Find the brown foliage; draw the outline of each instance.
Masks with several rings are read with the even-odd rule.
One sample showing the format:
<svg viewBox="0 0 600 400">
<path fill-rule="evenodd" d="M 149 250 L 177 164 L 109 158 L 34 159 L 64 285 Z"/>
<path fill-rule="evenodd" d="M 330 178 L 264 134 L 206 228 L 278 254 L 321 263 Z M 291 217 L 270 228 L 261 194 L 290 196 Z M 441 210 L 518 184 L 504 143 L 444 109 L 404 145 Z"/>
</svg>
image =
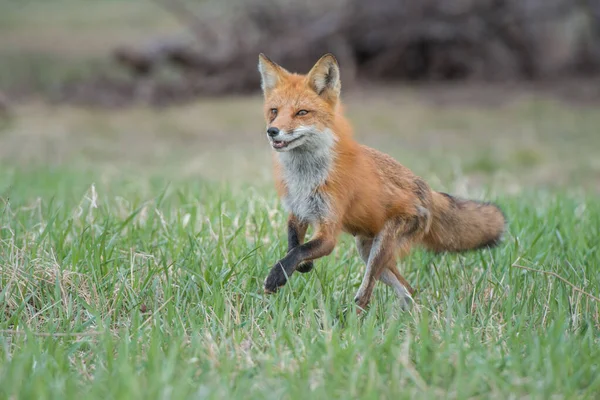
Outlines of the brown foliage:
<svg viewBox="0 0 600 400">
<path fill-rule="evenodd" d="M 598 72 L 600 68 L 600 0 L 333 0 L 300 4 L 283 0 L 249 1 L 227 23 L 202 16 L 181 1 L 165 1 L 159 2 L 182 21 L 192 34 L 192 40 L 155 40 L 145 46 L 115 49 L 114 60 L 131 72 L 132 81 L 121 83 L 128 88 L 119 91 L 154 102 L 168 102 L 187 99 L 202 94 L 238 93 L 258 90 L 257 55 L 261 52 L 293 71 L 306 72 L 318 57 L 327 52 L 333 52 L 339 60 L 346 87 L 356 79 L 421 81 L 474 79 L 479 80 L 538 80 Z M 162 68 L 168 68 L 180 77 L 176 83 L 163 84 L 153 77 Z"/>
</svg>

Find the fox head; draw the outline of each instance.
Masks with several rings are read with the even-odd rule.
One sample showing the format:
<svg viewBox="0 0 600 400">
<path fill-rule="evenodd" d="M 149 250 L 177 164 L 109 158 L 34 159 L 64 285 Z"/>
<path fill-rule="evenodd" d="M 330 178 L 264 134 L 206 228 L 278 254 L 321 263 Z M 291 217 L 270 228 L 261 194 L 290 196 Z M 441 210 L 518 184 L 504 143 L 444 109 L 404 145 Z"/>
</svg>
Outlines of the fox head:
<svg viewBox="0 0 600 400">
<path fill-rule="evenodd" d="M 262 52 L 259 56 L 258 68 L 261 75 L 261 85 L 265 100 L 264 111 L 267 124 L 267 136 L 273 148 L 280 153 L 295 149 L 300 150 L 316 150 L 326 145 L 331 145 L 335 139 L 330 128 L 334 119 L 337 105 L 339 101 L 341 87 L 339 67 L 336 58 L 331 54 L 327 54 L 320 58 L 307 75 L 302 75 L 289 72 L 269 59 Z"/>
</svg>

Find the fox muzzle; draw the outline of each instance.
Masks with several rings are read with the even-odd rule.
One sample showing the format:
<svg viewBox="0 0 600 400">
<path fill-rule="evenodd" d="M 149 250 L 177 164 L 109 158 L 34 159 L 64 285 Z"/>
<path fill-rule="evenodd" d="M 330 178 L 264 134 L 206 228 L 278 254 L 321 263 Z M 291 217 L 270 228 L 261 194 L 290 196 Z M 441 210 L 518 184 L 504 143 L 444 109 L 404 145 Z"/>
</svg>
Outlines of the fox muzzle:
<svg viewBox="0 0 600 400">
<path fill-rule="evenodd" d="M 281 131 L 277 128 L 275 127 L 271 127 L 267 129 L 267 133 L 269 137 L 276 137 L 280 132 Z"/>
</svg>

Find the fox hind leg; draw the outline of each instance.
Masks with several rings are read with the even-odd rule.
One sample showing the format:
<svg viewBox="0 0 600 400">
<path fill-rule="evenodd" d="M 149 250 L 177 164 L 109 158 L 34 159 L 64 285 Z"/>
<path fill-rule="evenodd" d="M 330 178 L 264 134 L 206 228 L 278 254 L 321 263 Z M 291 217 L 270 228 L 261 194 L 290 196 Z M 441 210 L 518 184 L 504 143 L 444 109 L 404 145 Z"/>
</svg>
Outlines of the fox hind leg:
<svg viewBox="0 0 600 400">
<path fill-rule="evenodd" d="M 389 222 L 379 234 L 374 238 L 369 238 L 361 236 L 356 238 L 356 243 L 359 254 L 367 266 L 363 280 L 354 301 L 363 310 L 369 303 L 376 280 L 379 280 L 393 289 L 396 296 L 400 299 L 403 309 L 408 309 L 413 300 L 411 295 L 415 292 L 405 278 L 401 275 L 396 266 L 396 257 L 398 244 L 398 240 L 405 243 L 400 243 L 402 252 L 408 252 L 407 239 L 403 234 L 403 223 L 399 223 Z"/>
<path fill-rule="evenodd" d="M 370 238 L 362 236 L 357 236 L 356 239 L 356 245 L 360 256 L 366 265 L 368 262 L 369 256 L 372 246 L 373 242 L 373 238 Z"/>
<path fill-rule="evenodd" d="M 401 283 L 401 282 L 390 268 L 383 270 L 379 278 L 380 281 L 389 286 L 393 289 L 395 294 L 398 298 L 400 300 L 402 309 L 406 311 L 409 309 L 413 301 L 411 294 L 411 290 Z"/>
<path fill-rule="evenodd" d="M 360 309 L 366 309 L 370 300 L 375 283 L 387 265 L 394 262 L 394 227 L 388 223 L 381 232 L 380 232 L 372 239 L 358 239 L 357 241 L 359 252 L 364 261 L 366 258 L 366 268 L 363 280 L 356 295 L 354 300 Z M 371 241 L 370 246 L 369 250 L 369 241 Z"/>
</svg>

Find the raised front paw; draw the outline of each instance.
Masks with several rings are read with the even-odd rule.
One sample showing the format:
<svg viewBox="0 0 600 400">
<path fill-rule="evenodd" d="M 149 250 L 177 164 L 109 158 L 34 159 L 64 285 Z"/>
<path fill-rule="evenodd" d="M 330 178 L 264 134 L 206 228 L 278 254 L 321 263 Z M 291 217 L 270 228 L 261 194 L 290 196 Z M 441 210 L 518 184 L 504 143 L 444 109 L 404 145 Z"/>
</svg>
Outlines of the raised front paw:
<svg viewBox="0 0 600 400">
<path fill-rule="evenodd" d="M 298 266 L 296 270 L 301 273 L 307 273 L 311 271 L 313 269 L 314 265 L 312 259 L 311 261 L 307 261 L 302 263 Z"/>
<path fill-rule="evenodd" d="M 284 271 L 281 261 L 272 268 L 264 283 L 264 289 L 265 293 L 270 294 L 275 293 L 280 287 L 284 286 L 287 282 L 287 277 Z"/>
</svg>

